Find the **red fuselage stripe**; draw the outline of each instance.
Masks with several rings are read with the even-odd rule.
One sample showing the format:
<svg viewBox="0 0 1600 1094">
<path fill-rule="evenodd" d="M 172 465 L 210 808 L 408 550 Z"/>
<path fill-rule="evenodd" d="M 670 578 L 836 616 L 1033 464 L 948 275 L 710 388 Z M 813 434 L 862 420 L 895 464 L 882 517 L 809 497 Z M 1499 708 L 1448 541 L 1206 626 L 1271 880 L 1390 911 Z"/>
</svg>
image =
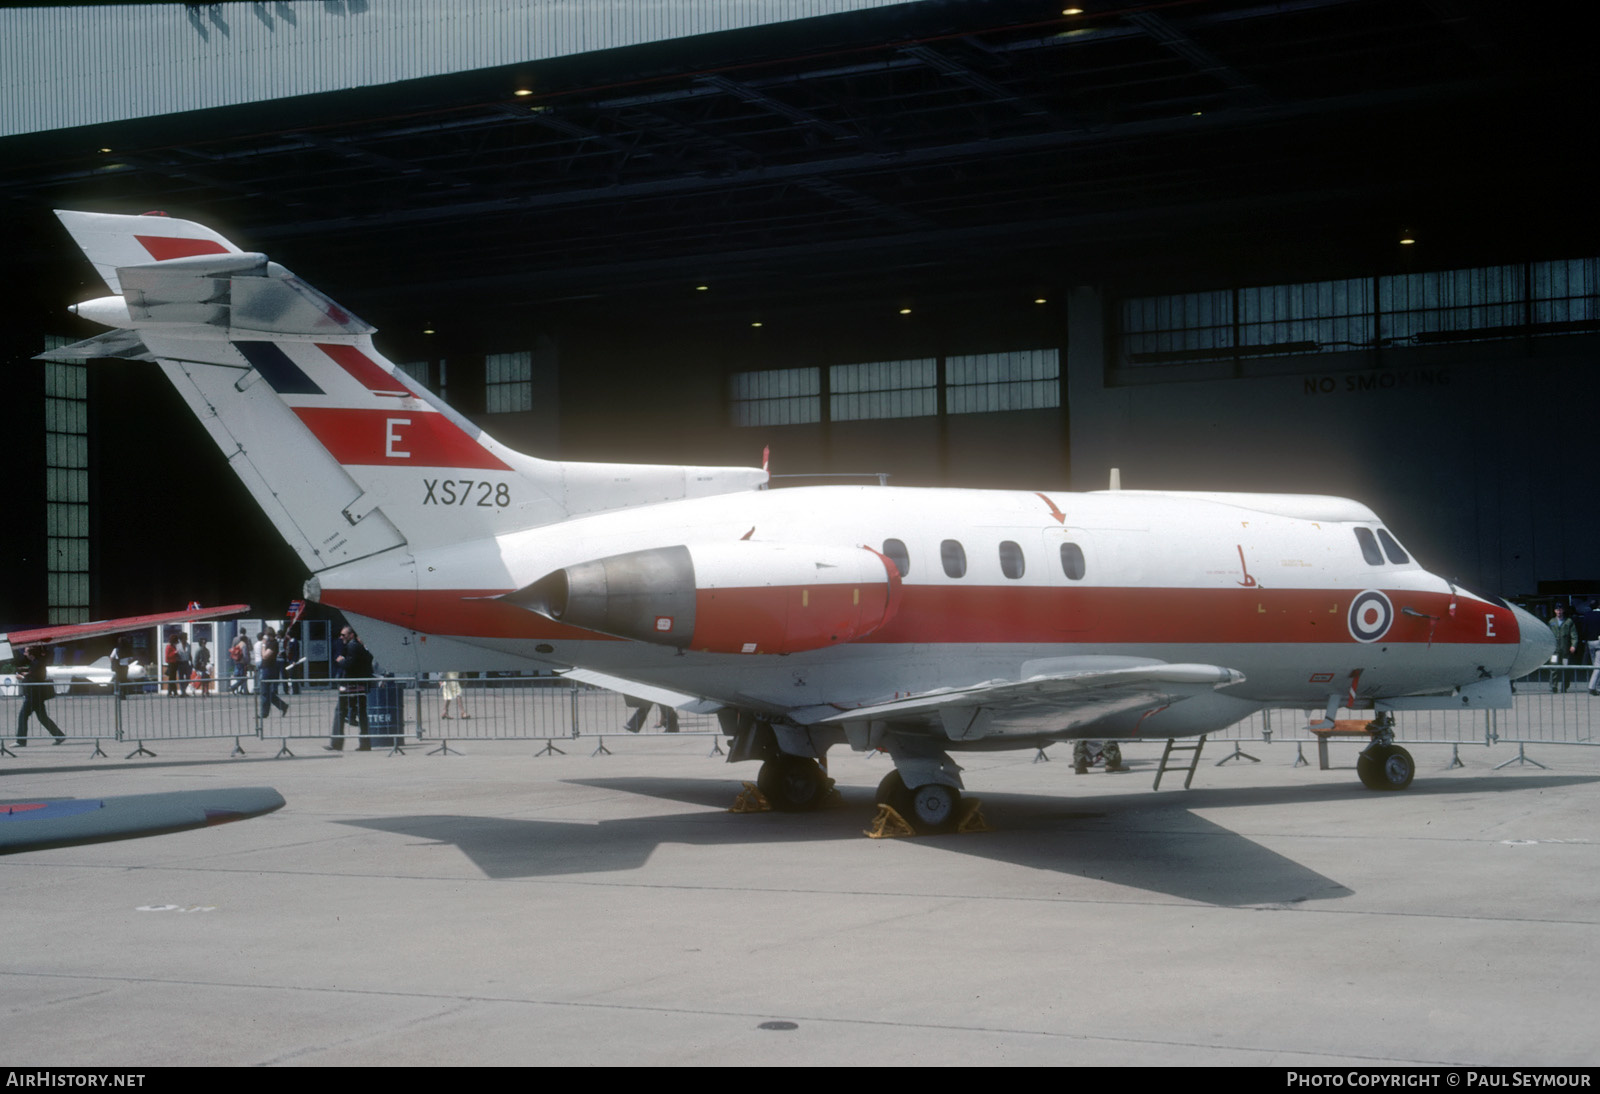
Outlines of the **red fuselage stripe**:
<svg viewBox="0 0 1600 1094">
<path fill-rule="evenodd" d="M 874 643 L 988 644 L 992 643 L 1077 644 L 1356 643 L 1346 619 L 1355 590 L 1320 590 L 1089 588 L 904 585 L 898 611 L 888 623 L 859 641 Z M 553 641 L 598 637 L 490 598 L 507 590 L 439 590 L 421 591 L 326 590 L 324 604 L 433 634 Z M 1377 643 L 1516 645 L 1521 637 L 1512 611 L 1493 605 L 1461 598 L 1453 618 L 1448 613 L 1451 597 L 1446 593 L 1389 591 L 1394 617 Z M 1422 615 L 1404 614 L 1407 606 Z"/>
</svg>

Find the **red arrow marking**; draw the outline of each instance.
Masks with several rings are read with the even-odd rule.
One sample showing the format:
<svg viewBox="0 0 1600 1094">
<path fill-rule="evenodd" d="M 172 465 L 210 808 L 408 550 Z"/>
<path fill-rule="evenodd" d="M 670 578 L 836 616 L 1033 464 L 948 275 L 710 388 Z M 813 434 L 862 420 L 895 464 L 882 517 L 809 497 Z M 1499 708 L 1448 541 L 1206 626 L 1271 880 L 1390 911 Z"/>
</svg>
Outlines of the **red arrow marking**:
<svg viewBox="0 0 1600 1094">
<path fill-rule="evenodd" d="M 1065 519 L 1065 515 L 1055 504 L 1052 500 L 1042 493 L 1036 492 L 1036 496 L 1040 497 L 1046 504 L 1049 508 L 1052 515 L 1058 524 L 1064 524 Z"/>
</svg>

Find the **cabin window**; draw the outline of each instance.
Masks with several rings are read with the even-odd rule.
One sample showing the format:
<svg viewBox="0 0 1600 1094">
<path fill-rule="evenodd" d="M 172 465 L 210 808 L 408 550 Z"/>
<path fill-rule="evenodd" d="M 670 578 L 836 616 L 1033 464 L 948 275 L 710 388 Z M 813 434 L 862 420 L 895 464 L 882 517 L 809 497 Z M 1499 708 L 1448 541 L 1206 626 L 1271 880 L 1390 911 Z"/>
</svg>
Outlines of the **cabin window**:
<svg viewBox="0 0 1600 1094">
<path fill-rule="evenodd" d="M 898 539 L 893 538 L 883 541 L 882 553 L 892 561 L 903 579 L 908 576 L 910 563 L 908 550 L 904 542 Z"/>
<path fill-rule="evenodd" d="M 1384 559 L 1377 542 L 1371 530 L 1364 527 L 1356 527 L 1354 531 L 1365 560 L 1369 565 L 1383 565 Z"/>
<path fill-rule="evenodd" d="M 964 548 L 960 542 L 953 540 L 944 540 L 941 544 L 941 560 L 944 571 L 949 578 L 960 578 L 965 575 L 967 567 L 967 560 Z"/>
<path fill-rule="evenodd" d="M 1002 572 L 1005 577 L 1012 580 L 1019 579 L 1025 574 L 1025 560 L 1022 550 L 1018 544 L 1012 541 L 1002 541 L 999 546 L 999 559 Z"/>
<path fill-rule="evenodd" d="M 1390 563 L 1399 565 L 1410 563 L 1409 557 L 1390 533 L 1386 529 L 1381 528 L 1377 529 L 1377 536 Z"/>
<path fill-rule="evenodd" d="M 1060 559 L 1063 572 L 1068 579 L 1075 581 L 1082 580 L 1085 575 L 1086 570 L 1084 557 L 1081 548 L 1076 543 L 1065 542 L 1060 545 Z"/>
</svg>

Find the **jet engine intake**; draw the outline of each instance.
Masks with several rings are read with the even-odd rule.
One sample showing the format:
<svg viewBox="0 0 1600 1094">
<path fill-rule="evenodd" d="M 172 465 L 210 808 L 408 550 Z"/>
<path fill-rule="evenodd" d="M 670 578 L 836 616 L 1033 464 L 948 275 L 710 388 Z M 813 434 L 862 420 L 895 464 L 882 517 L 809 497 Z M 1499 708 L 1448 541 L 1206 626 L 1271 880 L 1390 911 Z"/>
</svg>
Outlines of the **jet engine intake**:
<svg viewBox="0 0 1600 1094">
<path fill-rule="evenodd" d="M 622 638 L 716 653 L 789 653 L 828 647 L 865 637 L 891 620 L 899 604 L 900 577 L 892 562 L 870 548 L 739 542 L 654 548 L 579 563 L 551 573 L 501 599 L 561 623 Z"/>
</svg>

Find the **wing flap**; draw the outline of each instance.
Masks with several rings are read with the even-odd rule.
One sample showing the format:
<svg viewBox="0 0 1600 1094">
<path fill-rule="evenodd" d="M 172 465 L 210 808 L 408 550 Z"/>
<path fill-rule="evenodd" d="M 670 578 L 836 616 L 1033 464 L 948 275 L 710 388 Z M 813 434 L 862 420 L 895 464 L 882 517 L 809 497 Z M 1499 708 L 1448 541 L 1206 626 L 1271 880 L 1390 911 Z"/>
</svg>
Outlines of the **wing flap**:
<svg viewBox="0 0 1600 1094">
<path fill-rule="evenodd" d="M 954 739 L 973 739 L 1000 730 L 1062 731 L 1126 712 L 1159 707 L 1198 694 L 1243 682 L 1245 676 L 1236 670 L 1216 665 L 1158 663 L 1106 669 L 1065 670 L 1035 674 L 1020 681 L 991 681 L 966 687 L 942 689 L 863 707 L 821 719 L 821 725 L 879 721 L 923 725 Z"/>
<path fill-rule="evenodd" d="M 604 673 L 582 669 L 573 669 L 560 672 L 561 677 L 658 704 L 663 704 L 688 713 L 711 713 L 724 707 L 726 703 Z"/>
</svg>

